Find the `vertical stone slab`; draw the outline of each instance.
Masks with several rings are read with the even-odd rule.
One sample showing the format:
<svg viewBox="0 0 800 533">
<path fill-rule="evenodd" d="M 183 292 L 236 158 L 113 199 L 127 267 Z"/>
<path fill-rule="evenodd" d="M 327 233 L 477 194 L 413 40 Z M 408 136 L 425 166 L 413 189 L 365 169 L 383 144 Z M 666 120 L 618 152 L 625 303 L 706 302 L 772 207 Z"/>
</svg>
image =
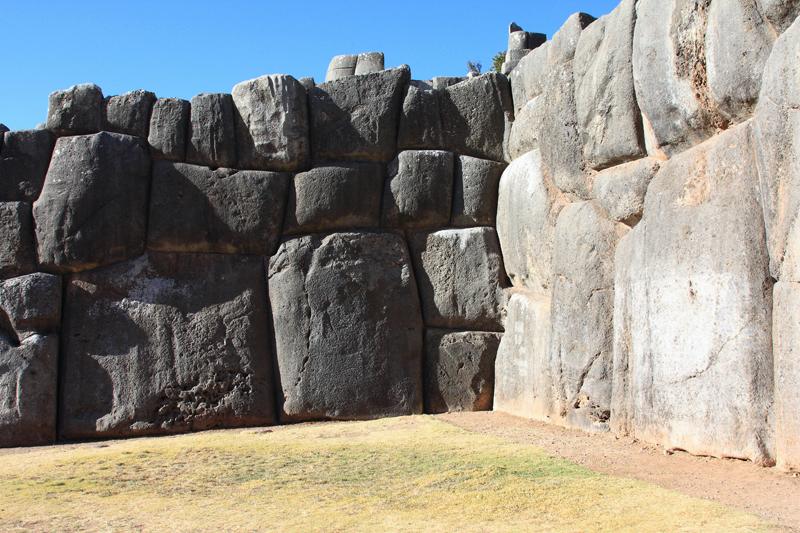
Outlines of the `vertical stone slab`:
<svg viewBox="0 0 800 533">
<path fill-rule="evenodd" d="M 225 427 L 241 427 L 274 423 L 266 280 L 262 258 L 211 254 L 168 254 L 150 253 L 137 259 L 68 277 L 65 308 L 63 366 L 60 403 L 60 437 L 70 439 L 162 434 Z"/>
<path fill-rule="evenodd" d="M 748 122 L 667 161 L 650 184 L 642 221 L 634 230 L 636 237 L 629 246 L 641 248 L 617 256 L 618 261 L 628 257 L 635 259 L 614 290 L 626 295 L 617 313 L 616 346 L 615 366 L 627 369 L 628 402 L 617 402 L 634 437 L 700 455 L 742 458 L 769 464 L 775 456 L 772 414 L 773 397 L 772 316 L 772 288 Z"/>
<path fill-rule="evenodd" d="M 554 414 L 553 403 L 554 386 L 550 371 L 549 354 L 551 331 L 550 309 L 551 303 L 549 298 L 530 292 L 515 289 L 510 298 L 507 309 L 506 330 L 501 340 L 496 357 L 494 396 L 493 409 L 518 416 L 549 421 Z"/>
<path fill-rule="evenodd" d="M 175 161 L 184 161 L 186 153 L 187 135 L 189 126 L 190 114 L 190 103 L 186 100 L 171 98 L 162 98 L 157 100 L 153 106 L 150 122 L 148 140 L 151 147 L 151 154 L 154 159 L 163 159 Z"/>
<path fill-rule="evenodd" d="M 332 419 L 364 419 L 420 413 L 422 409 L 422 322 L 416 286 L 405 242 L 400 236 L 388 233 L 335 233 L 327 236 L 313 235 L 286 240 L 270 260 L 269 282 L 277 348 L 277 360 L 281 390 L 281 421 Z"/>
<path fill-rule="evenodd" d="M 639 107 L 636 100 L 631 62 L 632 55 L 636 0 L 625 0 L 611 13 L 594 22 L 581 32 L 574 60 L 575 96 L 579 129 L 583 145 L 582 155 L 591 169 L 602 169 L 642 157 L 645 153 L 644 139 Z"/>
<path fill-rule="evenodd" d="M 403 102 L 399 123 L 398 140 L 398 149 L 402 150 L 417 149 L 440 149 L 444 147 L 444 142 L 442 134 L 442 123 L 439 99 L 439 91 L 435 90 L 427 83 L 412 79 L 409 86 Z"/>
<path fill-rule="evenodd" d="M 608 431 L 612 385 L 614 277 L 614 255 L 617 242 L 629 229 L 607 218 L 595 202 L 578 202 L 566 206 L 560 213 L 556 227 L 553 266 L 554 271 L 551 316 L 553 329 L 550 354 L 553 380 L 556 388 L 556 405 L 568 425 L 590 431 Z"/>
<path fill-rule="evenodd" d="M 775 363 L 775 410 L 776 432 L 775 440 L 777 465 L 784 470 L 800 470 L 800 409 L 797 404 L 797 399 L 800 392 L 800 358 L 797 350 L 800 345 L 800 285 L 795 282 L 778 282 L 774 287 L 773 312 L 773 344 Z"/>
<path fill-rule="evenodd" d="M 427 329 L 425 335 L 425 360 L 424 367 L 425 413 L 436 413 L 491 410 L 494 391 L 494 368 L 496 354 L 502 335 L 498 333 L 470 331 L 458 331 L 435 329 Z"/>
<path fill-rule="evenodd" d="M 383 222 L 386 226 L 404 228 L 430 228 L 446 226 L 450 220 L 453 195 L 454 169 L 454 154 L 444 151 L 424 150 L 402 151 L 388 166 L 387 180 L 383 190 Z"/>
<path fill-rule="evenodd" d="M 451 224 L 460 227 L 485 225 L 494 227 L 496 218 L 497 198 L 500 178 L 506 166 L 502 163 L 466 156 L 458 156 L 455 161 L 455 176 Z"/>
<path fill-rule="evenodd" d="M 306 89 L 294 77 L 286 75 L 270 75 L 242 82 L 233 87 L 232 96 L 235 108 L 236 130 L 236 142 L 239 168 L 263 170 L 293 171 L 305 168 L 310 155 L 308 113 Z"/>
<path fill-rule="evenodd" d="M 190 163 L 212 167 L 236 167 L 235 129 L 233 100 L 230 94 L 200 94 L 192 98 L 191 105 L 186 161 Z"/>
<path fill-rule="evenodd" d="M 31 205 L 23 202 L 0 202 L 0 279 L 27 274 L 35 270 L 37 265 Z"/>
</svg>

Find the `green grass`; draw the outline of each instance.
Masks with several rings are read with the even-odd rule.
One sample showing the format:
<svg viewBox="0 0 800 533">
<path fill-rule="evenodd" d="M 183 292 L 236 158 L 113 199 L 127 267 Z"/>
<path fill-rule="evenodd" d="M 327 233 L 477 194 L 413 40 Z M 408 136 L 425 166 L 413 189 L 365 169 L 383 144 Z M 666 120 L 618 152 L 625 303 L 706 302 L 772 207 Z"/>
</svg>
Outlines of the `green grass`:
<svg viewBox="0 0 800 533">
<path fill-rule="evenodd" d="M 87 445 L 54 447 L 0 455 L 0 530 L 141 530 L 408 531 L 747 531 L 768 529 L 766 525 L 753 516 L 637 481 L 598 474 L 564 460 L 550 457 L 541 449 L 464 431 L 430 417 L 419 416 L 366 422 L 319 424 L 275 428 L 270 432 L 243 430 L 210 432 L 176 437 L 139 439 Z"/>
</svg>

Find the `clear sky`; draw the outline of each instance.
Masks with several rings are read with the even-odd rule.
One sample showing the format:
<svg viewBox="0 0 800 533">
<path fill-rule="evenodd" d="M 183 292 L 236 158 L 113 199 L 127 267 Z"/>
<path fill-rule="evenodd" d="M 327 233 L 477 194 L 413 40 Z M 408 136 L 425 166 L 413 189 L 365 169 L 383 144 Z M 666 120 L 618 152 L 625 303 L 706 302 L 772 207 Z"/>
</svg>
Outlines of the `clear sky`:
<svg viewBox="0 0 800 533">
<path fill-rule="evenodd" d="M 612 10 L 620 0 L 452 0 L 338 1 L 298 0 L 268 1 L 73 0 L 0 0 L 0 121 L 12 129 L 29 129 L 46 119 L 48 93 L 81 82 L 96 82 L 107 96 L 141 88 L 154 91 L 158 96 L 189 98 L 200 92 L 229 92 L 236 82 L 270 73 L 289 73 L 296 77 L 311 76 L 322 82 L 332 55 L 374 50 L 385 51 L 387 67 L 408 63 L 416 80 L 441 75 L 464 75 L 468 59 L 481 62 L 488 71 L 493 54 L 506 48 L 508 22 L 515 21 L 527 30 L 545 33 L 550 37 L 570 14 L 580 10 L 598 17 Z"/>
</svg>

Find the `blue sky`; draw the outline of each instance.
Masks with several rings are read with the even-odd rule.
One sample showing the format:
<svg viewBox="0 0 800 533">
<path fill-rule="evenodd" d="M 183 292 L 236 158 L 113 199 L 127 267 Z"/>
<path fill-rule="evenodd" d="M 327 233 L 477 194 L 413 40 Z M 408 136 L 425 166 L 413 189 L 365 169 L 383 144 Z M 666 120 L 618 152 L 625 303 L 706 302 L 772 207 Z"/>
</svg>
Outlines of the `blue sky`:
<svg viewBox="0 0 800 533">
<path fill-rule="evenodd" d="M 160 96 L 189 98 L 200 92 L 227 92 L 239 81 L 271 73 L 289 73 L 296 77 L 311 76 L 322 82 L 330 56 L 374 50 L 385 51 L 387 66 L 410 64 L 413 78 L 426 79 L 436 75 L 464 75 L 466 60 L 479 60 L 487 71 L 493 54 L 506 48 L 507 24 L 513 20 L 527 30 L 552 34 L 572 12 L 583 11 L 598 16 L 611 11 L 620 0 L 566 0 L 452 1 L 448 0 L 344 1 L 253 1 L 85 0 L 0 0 L 0 40 L 3 44 L 0 59 L 0 121 L 13 129 L 31 129 L 46 118 L 48 93 L 81 82 L 97 82 L 107 96 L 144 87 Z"/>
</svg>

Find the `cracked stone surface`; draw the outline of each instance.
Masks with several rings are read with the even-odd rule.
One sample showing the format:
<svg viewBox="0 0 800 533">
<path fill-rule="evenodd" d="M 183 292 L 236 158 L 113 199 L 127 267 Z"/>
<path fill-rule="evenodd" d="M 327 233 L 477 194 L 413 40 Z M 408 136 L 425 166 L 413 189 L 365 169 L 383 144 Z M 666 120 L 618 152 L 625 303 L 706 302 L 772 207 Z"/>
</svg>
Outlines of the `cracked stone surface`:
<svg viewBox="0 0 800 533">
<path fill-rule="evenodd" d="M 422 412 L 422 321 L 414 274 L 403 237 L 390 233 L 335 233 L 327 236 L 313 235 L 286 240 L 270 260 L 269 283 L 275 329 L 276 353 L 280 385 L 280 416 L 282 421 L 295 421 L 329 419 L 365 419 Z"/>
<path fill-rule="evenodd" d="M 771 408 L 773 401 L 773 366 L 771 330 L 772 288 L 748 122 L 667 161 L 650 184 L 642 221 L 621 241 L 616 257 L 614 321 L 615 335 L 612 417 L 616 431 L 671 448 L 680 448 L 694 454 L 741 458 L 771 464 L 775 455 Z"/>
<path fill-rule="evenodd" d="M 166 254 L 153 252 L 133 260 L 68 277 L 65 296 L 59 436 L 67 439 L 163 434 L 215 428 L 263 425 L 274 423 L 266 279 L 263 261 L 259 257 L 212 254 Z"/>
</svg>

